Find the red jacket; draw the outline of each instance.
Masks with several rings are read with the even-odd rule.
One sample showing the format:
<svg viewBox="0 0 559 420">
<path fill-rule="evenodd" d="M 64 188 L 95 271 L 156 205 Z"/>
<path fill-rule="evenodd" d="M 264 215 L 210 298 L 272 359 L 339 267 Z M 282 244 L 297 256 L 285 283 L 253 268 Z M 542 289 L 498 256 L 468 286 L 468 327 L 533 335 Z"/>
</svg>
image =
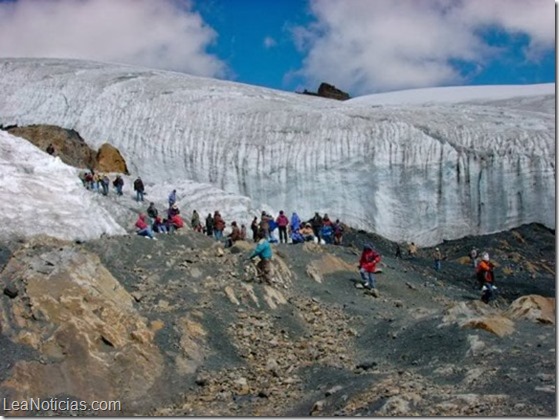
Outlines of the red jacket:
<svg viewBox="0 0 559 420">
<path fill-rule="evenodd" d="M 494 275 L 493 271 L 494 265 L 490 262 L 484 261 L 482 260 L 478 265 L 476 269 L 476 271 L 477 277 L 479 281 L 484 282 L 490 283 L 494 282 Z"/>
<path fill-rule="evenodd" d="M 380 255 L 372 249 L 365 249 L 362 254 L 359 263 L 359 268 L 365 270 L 363 271 L 374 273 L 376 269 L 376 265 L 381 259 Z"/>
<path fill-rule="evenodd" d="M 147 228 L 148 226 L 141 216 L 136 222 L 135 225 L 138 229 L 142 230 Z"/>
<path fill-rule="evenodd" d="M 279 227 L 285 227 L 289 224 L 289 220 L 285 215 L 281 215 L 277 217 L 276 222 Z"/>
<path fill-rule="evenodd" d="M 185 225 L 184 224 L 183 220 L 180 215 L 176 214 L 169 219 L 171 223 L 172 224 L 177 228 L 181 228 Z"/>
</svg>

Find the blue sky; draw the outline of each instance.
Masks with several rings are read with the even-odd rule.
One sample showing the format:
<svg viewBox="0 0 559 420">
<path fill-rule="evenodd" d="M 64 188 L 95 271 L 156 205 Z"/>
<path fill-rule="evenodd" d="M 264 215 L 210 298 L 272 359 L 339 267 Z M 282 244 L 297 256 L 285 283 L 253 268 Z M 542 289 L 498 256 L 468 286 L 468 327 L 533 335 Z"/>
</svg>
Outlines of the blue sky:
<svg viewBox="0 0 559 420">
<path fill-rule="evenodd" d="M 126 63 L 230 80 L 289 91 L 308 89 L 315 90 L 322 81 L 331 83 L 355 96 L 370 93 L 412 88 L 456 85 L 549 83 L 555 81 L 555 4 L 548 0 L 78 0 L 0 0 L 0 57 L 22 56 L 76 58 Z"/>
</svg>

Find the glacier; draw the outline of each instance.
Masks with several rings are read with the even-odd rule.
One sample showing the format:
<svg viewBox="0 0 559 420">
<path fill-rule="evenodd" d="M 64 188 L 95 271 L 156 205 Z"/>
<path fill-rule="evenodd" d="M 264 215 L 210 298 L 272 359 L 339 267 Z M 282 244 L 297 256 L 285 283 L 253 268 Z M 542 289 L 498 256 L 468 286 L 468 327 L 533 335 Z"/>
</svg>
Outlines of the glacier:
<svg viewBox="0 0 559 420">
<path fill-rule="evenodd" d="M 426 247 L 448 239 L 497 232 L 535 221 L 555 229 L 555 84 L 501 88 L 442 88 L 430 91 L 399 93 L 399 98 L 388 99 L 372 95 L 341 102 L 219 80 L 123 65 L 75 60 L 0 58 L 0 123 L 4 125 L 52 124 L 78 131 L 93 149 L 108 141 L 122 152 L 133 178 L 139 174 L 157 194 L 148 198 L 163 201 L 171 188 L 182 189 L 186 209 L 197 208 L 201 215 L 219 208 L 226 219 L 248 224 L 260 210 L 296 212 L 308 219 L 316 212 L 326 213 L 354 227 L 372 231 L 394 241 L 413 241 Z M 126 213 L 123 209 L 114 220 L 126 228 Z M 119 229 L 104 227 L 108 234 L 117 234 Z M 136 210 L 132 202 L 126 211 Z"/>
</svg>

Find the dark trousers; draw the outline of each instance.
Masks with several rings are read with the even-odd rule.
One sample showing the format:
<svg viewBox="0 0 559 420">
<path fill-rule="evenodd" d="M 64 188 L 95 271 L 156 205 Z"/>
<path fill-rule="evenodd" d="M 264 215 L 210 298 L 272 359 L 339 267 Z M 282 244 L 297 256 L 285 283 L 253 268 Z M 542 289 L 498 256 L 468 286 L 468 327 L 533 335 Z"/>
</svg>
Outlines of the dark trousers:
<svg viewBox="0 0 559 420">
<path fill-rule="evenodd" d="M 280 226 L 278 227 L 279 231 L 280 242 L 288 243 L 287 242 L 287 227 L 285 226 Z"/>
</svg>

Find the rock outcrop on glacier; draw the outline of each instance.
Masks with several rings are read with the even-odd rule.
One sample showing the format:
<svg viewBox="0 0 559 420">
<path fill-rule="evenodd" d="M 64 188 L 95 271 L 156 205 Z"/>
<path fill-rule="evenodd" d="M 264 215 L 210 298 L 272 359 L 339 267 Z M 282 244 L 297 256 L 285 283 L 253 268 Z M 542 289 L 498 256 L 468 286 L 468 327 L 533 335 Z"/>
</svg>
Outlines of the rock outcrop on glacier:
<svg viewBox="0 0 559 420">
<path fill-rule="evenodd" d="M 502 231 L 525 223 L 538 222 L 555 227 L 555 118 L 542 103 L 549 103 L 554 94 L 554 85 L 548 85 L 548 94 L 529 95 L 531 100 L 518 109 L 516 99 L 485 97 L 483 103 L 372 106 L 365 102 L 341 103 L 240 84 L 142 68 L 69 60 L 23 59 L 1 59 L 0 64 L 0 90 L 0 125 L 52 124 L 78 131 L 91 147 L 97 148 L 107 140 L 121 151 L 132 173 L 156 183 L 178 184 L 184 180 L 210 184 L 229 193 L 250 198 L 256 207 L 299 212 L 304 217 L 310 217 L 315 211 L 326 212 L 356 227 L 374 231 L 392 240 L 410 240 L 426 245 L 466 235 Z"/>
</svg>

